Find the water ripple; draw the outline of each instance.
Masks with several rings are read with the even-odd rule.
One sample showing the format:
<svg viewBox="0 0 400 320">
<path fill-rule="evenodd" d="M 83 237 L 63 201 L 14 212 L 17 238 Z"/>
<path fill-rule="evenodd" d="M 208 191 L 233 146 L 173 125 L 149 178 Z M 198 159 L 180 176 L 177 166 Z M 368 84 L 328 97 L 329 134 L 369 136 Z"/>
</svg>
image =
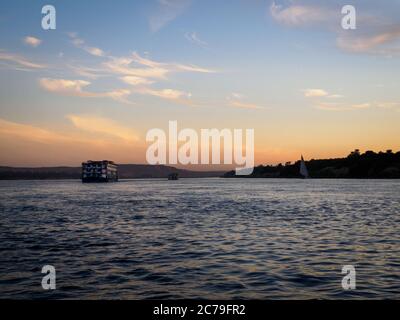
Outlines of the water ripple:
<svg viewBox="0 0 400 320">
<path fill-rule="evenodd" d="M 0 298 L 59 299 L 175 299 L 180 298 L 239 299 L 378 299 L 400 299 L 400 182 L 385 180 L 340 180 L 182 179 L 173 183 L 161 180 L 131 180 L 116 184 L 84 185 L 77 181 L 0 181 Z M 41 267 L 46 264 L 55 265 L 57 272 L 57 291 L 44 291 L 41 287 Z M 341 269 L 346 263 L 357 267 L 357 290 L 345 292 L 341 286 Z"/>
</svg>

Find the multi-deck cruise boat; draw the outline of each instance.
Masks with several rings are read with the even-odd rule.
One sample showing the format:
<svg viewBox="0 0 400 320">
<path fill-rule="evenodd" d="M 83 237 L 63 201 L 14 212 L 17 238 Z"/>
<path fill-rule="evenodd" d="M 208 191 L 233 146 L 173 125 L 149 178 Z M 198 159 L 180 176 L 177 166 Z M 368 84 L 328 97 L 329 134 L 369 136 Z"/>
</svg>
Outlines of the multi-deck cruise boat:
<svg viewBox="0 0 400 320">
<path fill-rule="evenodd" d="M 105 160 L 99 161 L 94 161 L 90 160 L 82 163 L 82 183 L 97 182 L 114 182 L 118 181 L 118 168 L 116 164 L 112 161 Z"/>
<path fill-rule="evenodd" d="M 178 173 L 172 173 L 168 175 L 168 180 L 179 180 L 179 177 Z"/>
</svg>

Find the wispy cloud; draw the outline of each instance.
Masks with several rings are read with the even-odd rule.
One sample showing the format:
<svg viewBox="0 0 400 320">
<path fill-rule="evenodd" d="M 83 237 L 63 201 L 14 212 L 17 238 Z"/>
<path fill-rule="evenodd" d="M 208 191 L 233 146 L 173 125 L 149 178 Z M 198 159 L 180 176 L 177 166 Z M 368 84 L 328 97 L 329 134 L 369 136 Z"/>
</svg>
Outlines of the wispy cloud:
<svg viewBox="0 0 400 320">
<path fill-rule="evenodd" d="M 255 104 L 243 102 L 237 101 L 231 101 L 230 104 L 230 106 L 239 108 L 250 109 L 264 109 L 264 107 Z"/>
<path fill-rule="evenodd" d="M 210 69 L 204 68 L 194 65 L 176 64 L 171 64 L 170 66 L 172 73 L 175 69 L 175 72 L 179 72 L 179 71 L 184 72 L 188 72 L 207 73 L 214 73 L 217 71 Z"/>
<path fill-rule="evenodd" d="M 357 11 L 357 22 L 358 28 L 350 32 L 343 30 L 340 26 L 340 22 L 342 17 L 339 5 L 334 6 L 332 2 L 306 4 L 304 0 L 292 1 L 286 6 L 276 4 L 276 2 L 272 2 L 269 11 L 272 18 L 279 23 L 292 27 L 304 27 L 317 24 L 320 28 L 336 34 L 336 44 L 338 48 L 344 51 L 354 53 L 365 53 L 369 54 L 391 56 L 400 54 L 400 25 L 398 21 L 394 21 L 387 16 L 383 16 L 375 12 L 361 11 Z"/>
<path fill-rule="evenodd" d="M 231 94 L 231 95 L 227 97 L 228 100 L 233 99 L 243 99 L 245 96 L 241 93 L 234 92 L 232 93 Z"/>
<path fill-rule="evenodd" d="M 48 91 L 60 94 L 86 98 L 96 98 L 107 97 L 123 103 L 132 104 L 132 102 L 126 98 L 133 93 L 152 96 L 176 102 L 182 104 L 192 105 L 191 94 L 181 90 L 167 88 L 163 89 L 153 89 L 152 84 L 161 84 L 169 81 L 169 75 L 175 73 L 213 73 L 217 71 L 211 69 L 202 67 L 192 64 L 186 64 L 174 62 L 163 62 L 154 60 L 134 52 L 128 56 L 117 56 L 105 55 L 103 50 L 87 46 L 86 41 L 78 37 L 76 33 L 67 33 L 73 45 L 94 55 L 103 57 L 104 59 L 93 66 L 89 66 L 76 65 L 69 63 L 67 67 L 86 80 L 80 79 L 75 79 L 43 78 L 39 79 L 41 87 Z M 129 85 L 129 89 L 122 89 L 105 92 L 88 91 L 87 88 L 93 82 L 86 79 L 95 80 L 100 77 L 106 77 L 121 81 L 126 85 Z"/>
<path fill-rule="evenodd" d="M 342 98 L 345 96 L 338 94 L 333 94 L 326 96 L 329 98 L 335 99 Z"/>
<path fill-rule="evenodd" d="M 133 88 L 133 92 L 139 94 L 152 96 L 167 100 L 179 104 L 189 106 L 195 106 L 195 104 L 192 100 L 192 93 L 174 89 L 154 89 L 144 86 L 141 86 Z"/>
<path fill-rule="evenodd" d="M 156 9 L 154 13 L 150 16 L 149 21 L 150 30 L 153 32 L 157 32 L 158 31 L 174 20 L 179 16 L 184 13 L 186 9 L 190 6 L 192 0 L 158 0 L 158 4 Z"/>
<path fill-rule="evenodd" d="M 138 53 L 134 52 L 133 54 L 127 57 L 115 57 L 110 60 L 103 63 L 104 68 L 112 74 L 116 75 L 119 79 L 133 87 L 133 92 L 145 95 L 150 95 L 169 100 L 174 100 L 175 102 L 192 105 L 192 101 L 190 101 L 191 94 L 181 90 L 171 89 L 153 89 L 150 85 L 161 82 L 167 82 L 169 74 L 185 72 L 196 73 L 212 73 L 216 71 L 194 65 L 175 63 L 160 62 L 140 56 Z"/>
<path fill-rule="evenodd" d="M 85 50 L 92 55 L 100 57 L 104 56 L 104 53 L 102 49 L 95 47 L 86 47 Z"/>
<path fill-rule="evenodd" d="M 348 111 L 366 109 L 373 107 L 374 106 L 370 103 L 349 104 L 343 103 L 322 102 L 318 102 L 313 106 L 317 109 L 328 111 Z"/>
<path fill-rule="evenodd" d="M 326 21 L 326 20 L 331 18 L 334 14 L 330 9 L 318 6 L 307 5 L 295 4 L 285 7 L 272 2 L 272 3 L 269 9 L 271 15 L 274 19 L 280 23 L 291 26 L 306 25 L 314 24 L 314 23 Z"/>
<path fill-rule="evenodd" d="M 90 97 L 95 95 L 95 94 L 83 91 L 83 88 L 91 84 L 90 82 L 83 80 L 78 80 L 56 79 L 43 78 L 39 80 L 41 87 L 48 91 L 52 92 L 84 97 Z"/>
<path fill-rule="evenodd" d="M 237 108 L 248 109 L 265 109 L 265 107 L 257 105 L 257 104 L 246 102 L 248 101 L 244 101 L 245 97 L 245 95 L 236 92 L 231 94 L 227 97 L 226 98 L 228 106 Z"/>
<path fill-rule="evenodd" d="M 327 91 L 323 89 L 305 89 L 304 91 L 303 89 L 304 95 L 307 98 L 320 98 L 324 97 L 329 98 L 342 98 L 343 96 L 339 94 L 331 94 Z"/>
<path fill-rule="evenodd" d="M 337 43 L 338 47 L 342 49 L 350 52 L 359 53 L 368 53 L 388 55 L 396 54 L 400 53 L 400 43 L 397 41 L 400 40 L 400 25 L 384 28 L 377 30 L 370 34 L 361 35 L 347 34 L 342 33 L 337 39 Z"/>
<path fill-rule="evenodd" d="M 348 111 L 355 110 L 368 109 L 379 106 L 377 103 L 370 103 L 366 102 L 360 103 L 348 103 L 341 100 L 338 101 L 335 99 L 344 98 L 344 96 L 339 94 L 331 94 L 327 91 L 323 89 L 308 89 L 304 90 L 304 97 L 311 99 L 314 108 L 322 110 L 331 111 Z"/>
<path fill-rule="evenodd" d="M 120 78 L 122 81 L 128 84 L 133 86 L 144 85 L 149 85 L 153 83 L 154 83 L 154 81 L 144 78 L 136 76 L 125 76 Z"/>
<path fill-rule="evenodd" d="M 168 74 L 172 73 L 181 72 L 213 73 L 216 71 L 194 65 L 189 65 L 177 63 L 170 63 L 158 62 L 141 56 L 135 52 L 131 55 L 126 57 L 115 57 L 103 64 L 110 72 L 120 75 L 129 76 L 133 76 L 137 78 L 166 80 Z"/>
<path fill-rule="evenodd" d="M 96 141 L 88 137 L 84 137 L 77 132 L 74 133 L 70 132 L 67 134 L 59 133 L 52 130 L 44 129 L 33 125 L 17 123 L 0 118 L 0 133 L 3 135 L 10 135 L 31 141 L 50 144 L 53 143 L 67 142 L 84 143 L 92 143 Z M 138 137 L 135 131 L 130 128 L 122 126 L 113 120 L 107 118 L 88 115 L 68 115 L 66 117 L 73 125 L 76 128 L 89 133 L 95 134 L 96 140 L 101 141 L 99 138 L 99 134 L 101 134 L 105 141 L 108 138 L 117 139 L 123 142 L 132 143 L 138 141 Z"/>
<path fill-rule="evenodd" d="M 12 53 L 9 53 L 5 51 L 0 49 L 0 61 L 4 61 L 8 67 L 11 67 L 15 69 L 28 71 L 34 69 L 42 69 L 46 67 L 46 65 L 37 63 L 35 63 L 20 55 Z"/>
<path fill-rule="evenodd" d="M 42 42 L 43 41 L 35 37 L 31 36 L 26 36 L 23 40 L 23 42 L 27 45 L 34 47 L 38 47 Z"/>
<path fill-rule="evenodd" d="M 84 40 L 78 37 L 77 33 L 71 32 L 67 34 L 70 37 L 71 41 L 74 45 L 75 46 L 84 50 L 88 53 L 94 56 L 100 57 L 104 57 L 105 55 L 104 51 L 101 49 L 97 47 L 88 46 Z"/>
<path fill-rule="evenodd" d="M 122 57 L 114 58 L 104 63 L 104 67 L 110 72 L 119 75 L 130 76 L 134 76 L 138 78 L 149 79 L 166 79 L 166 76 L 170 71 L 166 68 L 160 65 L 149 65 L 145 64 L 146 60 L 137 59 L 138 54 L 133 54 L 132 56 L 126 57 Z"/>
<path fill-rule="evenodd" d="M 185 64 L 173 62 L 160 62 L 141 55 L 135 52 L 128 56 L 117 56 L 105 55 L 103 50 L 96 48 L 86 46 L 86 41 L 78 37 L 76 33 L 67 33 L 72 42 L 76 47 L 84 50 L 94 55 L 103 57 L 105 61 L 102 61 L 99 67 L 69 66 L 75 73 L 89 79 L 96 79 L 101 76 L 113 77 L 132 87 L 132 90 L 116 91 L 98 94 L 81 90 L 91 82 L 76 82 L 76 87 L 68 87 L 68 92 L 64 87 L 59 88 L 58 92 L 72 94 L 83 97 L 96 97 L 107 96 L 127 103 L 125 96 L 132 92 L 154 96 L 169 100 L 174 100 L 179 103 L 192 104 L 189 98 L 189 94 L 181 90 L 163 89 L 154 89 L 150 86 L 157 83 L 169 81 L 169 75 L 175 73 L 215 73 L 216 71 L 211 69 L 202 67 L 192 64 Z M 172 5 L 174 1 L 171 2 L 167 1 L 163 4 L 167 6 Z"/>
<path fill-rule="evenodd" d="M 98 117 L 91 115 L 68 115 L 67 117 L 73 124 L 76 128 L 92 133 L 103 134 L 130 142 L 137 141 L 138 139 L 137 134 L 130 128 L 125 127 L 120 125 L 114 121 L 107 118 L 102 117 Z"/>
<path fill-rule="evenodd" d="M 188 99 L 192 96 L 191 93 L 187 93 L 179 90 L 169 89 L 156 90 L 148 88 L 143 87 L 136 89 L 135 93 L 136 92 L 137 92 L 141 94 L 157 96 L 158 97 L 171 100 Z"/>
<path fill-rule="evenodd" d="M 41 78 L 39 81 L 41 87 L 46 90 L 55 93 L 71 96 L 81 97 L 88 98 L 98 98 L 107 97 L 120 102 L 128 104 L 134 104 L 130 101 L 126 98 L 131 94 L 131 91 L 126 89 L 122 89 L 105 92 L 93 92 L 85 91 L 84 88 L 90 85 L 91 82 L 83 80 L 54 79 L 46 78 Z"/>
<path fill-rule="evenodd" d="M 323 97 L 328 96 L 328 92 L 322 89 L 308 89 L 304 90 L 304 96 L 307 97 Z"/>
<path fill-rule="evenodd" d="M 91 67 L 82 66 L 78 65 L 68 65 L 68 69 L 69 68 L 76 74 L 82 77 L 83 77 L 91 79 L 98 79 L 99 77 L 106 76 L 108 75 L 106 70 L 101 68 Z"/>
<path fill-rule="evenodd" d="M 105 96 L 103 97 L 108 97 L 118 102 L 126 104 L 132 105 L 136 104 L 128 99 L 127 98 L 130 94 L 131 96 L 131 91 L 126 89 L 117 89 L 119 90 L 115 90 L 103 93 L 104 94 L 100 94 L 100 97 Z"/>
<path fill-rule="evenodd" d="M 0 118 L 0 131 L 1 135 L 9 135 L 17 137 L 31 141 L 43 143 L 66 142 L 76 141 L 70 137 L 69 137 L 44 129 L 30 125 L 17 123 L 1 119 Z"/>
<path fill-rule="evenodd" d="M 399 110 L 400 112 L 400 102 L 377 102 L 376 105 L 379 108 L 388 109 L 392 109 Z"/>
<path fill-rule="evenodd" d="M 67 116 L 71 127 L 65 131 L 57 129 L 41 127 L 31 124 L 19 123 L 0 118 L 0 143 L 1 149 L 7 151 L 0 153 L 0 160 L 3 164 L 8 163 L 16 164 L 24 166 L 34 163 L 41 166 L 45 165 L 76 164 L 85 159 L 97 158 L 102 159 L 109 157 L 117 161 L 130 162 L 140 162 L 144 161 L 141 154 L 138 150 L 143 149 L 143 155 L 145 152 L 145 146 L 138 140 L 134 130 L 121 125 L 113 120 L 101 117 L 93 117 L 78 115 Z M 130 149 L 137 151 L 133 154 L 126 151 Z"/>
<path fill-rule="evenodd" d="M 360 104 L 353 104 L 349 106 L 353 109 L 366 109 L 371 107 L 371 104 L 369 103 L 362 103 Z"/>
<path fill-rule="evenodd" d="M 384 109 L 396 111 L 400 111 L 400 102 L 375 102 L 353 103 L 343 103 L 327 102 L 323 102 L 319 101 L 314 104 L 314 108 L 327 111 L 351 111 L 371 109 Z"/>
<path fill-rule="evenodd" d="M 196 32 L 187 32 L 186 34 L 185 32 L 185 37 L 188 41 L 192 43 L 200 46 L 201 47 L 207 47 L 208 45 L 208 43 L 200 39 Z"/>
</svg>

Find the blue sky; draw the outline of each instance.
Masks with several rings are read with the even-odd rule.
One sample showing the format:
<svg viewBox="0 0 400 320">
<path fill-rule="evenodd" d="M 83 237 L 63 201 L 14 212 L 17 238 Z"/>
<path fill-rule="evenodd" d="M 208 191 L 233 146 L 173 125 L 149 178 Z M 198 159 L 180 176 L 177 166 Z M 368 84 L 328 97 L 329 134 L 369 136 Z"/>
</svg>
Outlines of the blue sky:
<svg viewBox="0 0 400 320">
<path fill-rule="evenodd" d="M 0 165 L 77 164 L 80 158 L 112 157 L 119 162 L 144 162 L 144 138 L 147 130 L 156 127 L 166 128 L 169 120 L 177 120 L 182 127 L 203 128 L 254 128 L 256 137 L 256 159 L 258 163 L 274 163 L 297 159 L 301 152 L 310 157 L 343 156 L 353 149 L 400 149 L 398 140 L 400 113 L 399 85 L 400 21 L 399 1 L 352 1 L 357 11 L 357 30 L 342 30 L 341 25 L 341 9 L 348 1 L 261 1 L 257 0 L 209 1 L 181 0 L 131 1 L 6 1 L 0 3 L 0 146 L 3 150 Z M 57 30 L 41 29 L 41 7 L 46 4 L 53 4 L 57 11 Z"/>
</svg>

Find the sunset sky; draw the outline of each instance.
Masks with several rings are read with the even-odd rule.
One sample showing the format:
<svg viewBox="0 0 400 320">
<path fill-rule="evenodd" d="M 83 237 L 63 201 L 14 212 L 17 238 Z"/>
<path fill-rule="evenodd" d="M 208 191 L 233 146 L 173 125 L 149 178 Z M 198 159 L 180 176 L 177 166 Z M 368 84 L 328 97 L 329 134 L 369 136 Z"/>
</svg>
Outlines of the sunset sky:
<svg viewBox="0 0 400 320">
<path fill-rule="evenodd" d="M 145 163 L 146 132 L 153 128 L 168 129 L 168 121 L 177 119 L 179 128 L 255 129 L 256 164 L 271 164 L 296 160 L 303 154 L 306 158 L 345 157 L 352 149 L 373 150 L 400 149 L 400 1 L 299 1 L 240 0 L 224 1 L 190 0 L 118 1 L 88 0 L 74 1 L 58 0 L 46 1 L 2 0 L 0 4 L 0 165 L 21 166 L 76 165 L 87 159 L 109 159 L 121 163 Z M 357 8 L 357 30 L 344 30 L 341 26 L 341 7 L 348 3 Z M 47 4 L 53 4 L 57 11 L 57 30 L 43 30 L 41 26 L 41 7 Z"/>
</svg>

